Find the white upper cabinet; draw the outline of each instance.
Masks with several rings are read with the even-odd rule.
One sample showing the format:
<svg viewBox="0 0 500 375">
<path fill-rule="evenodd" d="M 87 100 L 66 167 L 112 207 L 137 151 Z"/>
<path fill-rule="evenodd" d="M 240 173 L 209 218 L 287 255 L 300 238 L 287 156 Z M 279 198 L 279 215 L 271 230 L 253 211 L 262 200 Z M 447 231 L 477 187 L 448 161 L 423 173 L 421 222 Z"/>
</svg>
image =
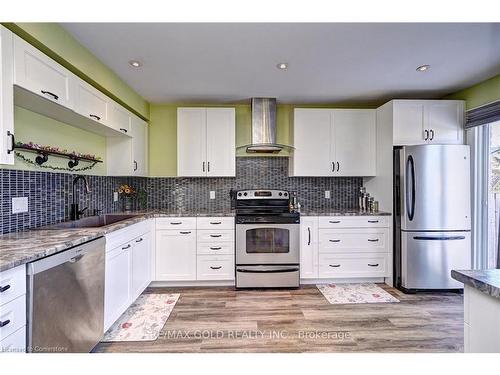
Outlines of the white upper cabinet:
<svg viewBox="0 0 500 375">
<path fill-rule="evenodd" d="M 332 159 L 336 164 L 335 176 L 374 176 L 376 173 L 376 111 L 369 109 L 341 109 L 333 111 L 333 122 Z"/>
<path fill-rule="evenodd" d="M 294 114 L 294 130 L 293 134 L 295 151 L 294 150 L 290 165 L 294 176 L 330 176 L 332 172 L 331 141 L 332 136 L 331 113 L 329 110 L 315 109 L 295 109 Z"/>
<path fill-rule="evenodd" d="M 13 35 L 9 30 L 0 25 L 0 164 L 14 164 L 14 151 L 13 153 L 14 131 L 13 76 Z"/>
<path fill-rule="evenodd" d="M 178 176 L 206 176 L 207 167 L 206 162 L 206 108 L 178 108 L 177 113 L 177 154 Z"/>
<path fill-rule="evenodd" d="M 206 143 L 207 155 L 207 176 L 235 176 L 235 112 L 234 108 L 207 108 L 206 118 L 207 128 L 206 135 L 207 139 Z"/>
<path fill-rule="evenodd" d="M 393 107 L 393 145 L 414 145 L 431 143 L 440 144 L 463 144 L 464 101 L 451 100 L 395 100 L 391 102 Z"/>
<path fill-rule="evenodd" d="M 123 107 L 117 103 L 109 99 L 108 100 L 108 125 L 114 129 L 124 134 L 130 135 L 131 129 L 132 114 Z"/>
<path fill-rule="evenodd" d="M 293 152 L 290 167 L 290 174 L 294 176 L 374 176 L 376 172 L 376 119 L 375 110 L 367 109 L 294 109 L 294 123 L 293 138 L 295 150 Z"/>
<path fill-rule="evenodd" d="M 131 130 L 132 140 L 132 171 L 134 176 L 148 176 L 148 126 L 146 122 L 142 120 L 135 116 L 132 116 Z"/>
<path fill-rule="evenodd" d="M 71 86 L 76 78 L 72 73 L 31 45 L 17 36 L 14 36 L 14 83 L 19 86 L 67 108 L 74 109 L 74 100 Z"/>
<path fill-rule="evenodd" d="M 235 176 L 235 113 L 234 108 L 177 108 L 177 154 L 178 176 L 188 177 L 193 176 L 198 177 L 213 176 Z"/>
<path fill-rule="evenodd" d="M 75 111 L 80 114 L 100 123 L 104 124 L 108 124 L 108 103 L 109 99 L 103 94 L 92 86 L 81 80 L 76 83 L 76 88 Z"/>
</svg>

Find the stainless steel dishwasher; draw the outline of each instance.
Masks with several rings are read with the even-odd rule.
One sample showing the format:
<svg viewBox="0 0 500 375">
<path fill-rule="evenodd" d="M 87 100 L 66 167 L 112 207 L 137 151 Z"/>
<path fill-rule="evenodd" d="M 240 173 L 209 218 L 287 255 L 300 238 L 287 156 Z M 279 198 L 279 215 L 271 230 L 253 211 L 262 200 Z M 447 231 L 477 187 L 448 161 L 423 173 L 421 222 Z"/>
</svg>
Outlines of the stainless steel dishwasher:
<svg viewBox="0 0 500 375">
<path fill-rule="evenodd" d="M 90 352 L 103 336 L 104 306 L 105 256 L 105 239 L 102 237 L 59 253 L 28 264 L 28 352 Z"/>
</svg>

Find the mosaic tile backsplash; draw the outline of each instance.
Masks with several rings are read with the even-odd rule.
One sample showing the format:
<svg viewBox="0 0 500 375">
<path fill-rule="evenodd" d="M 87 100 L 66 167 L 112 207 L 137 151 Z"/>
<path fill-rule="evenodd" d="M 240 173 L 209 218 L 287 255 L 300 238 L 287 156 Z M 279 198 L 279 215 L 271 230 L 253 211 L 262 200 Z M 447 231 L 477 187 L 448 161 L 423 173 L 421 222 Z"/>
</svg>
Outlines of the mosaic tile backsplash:
<svg viewBox="0 0 500 375">
<path fill-rule="evenodd" d="M 237 157 L 236 170 L 237 178 L 155 178 L 87 176 L 91 190 L 89 194 L 84 193 L 84 183 L 78 182 L 76 193 L 80 207 L 88 207 L 87 213 L 92 214 L 95 209 L 101 209 L 105 213 L 121 211 L 121 202 L 113 202 L 113 193 L 121 183 L 128 183 L 138 189 L 144 189 L 147 194 L 147 206 L 137 208 L 219 212 L 230 210 L 229 189 L 253 189 L 264 188 L 297 191 L 299 201 L 304 209 L 357 209 L 357 194 L 362 184 L 362 178 L 322 177 L 288 177 L 288 158 L 282 157 Z M 69 207 L 72 201 L 72 183 L 74 176 L 70 174 L 0 169 L 0 234 L 30 229 L 69 220 Z M 29 213 L 12 214 L 11 197 L 25 197 L 29 198 Z M 208 193 L 212 190 L 216 192 L 216 199 L 210 201 Z M 324 190 L 331 190 L 331 199 L 324 199 Z"/>
</svg>

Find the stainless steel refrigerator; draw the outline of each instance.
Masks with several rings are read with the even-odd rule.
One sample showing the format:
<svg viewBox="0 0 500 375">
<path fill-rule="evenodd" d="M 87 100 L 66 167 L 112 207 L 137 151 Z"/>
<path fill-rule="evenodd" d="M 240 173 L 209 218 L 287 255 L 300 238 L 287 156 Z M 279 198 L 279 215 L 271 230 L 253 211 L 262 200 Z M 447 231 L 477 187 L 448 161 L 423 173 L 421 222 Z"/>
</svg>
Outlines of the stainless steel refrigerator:
<svg viewBox="0 0 500 375">
<path fill-rule="evenodd" d="M 394 269 L 395 285 L 404 291 L 461 289 L 463 285 L 452 279 L 450 275 L 452 269 L 471 269 L 471 256 L 470 152 L 469 145 L 420 145 L 394 148 L 394 252 L 395 256 Z"/>
</svg>

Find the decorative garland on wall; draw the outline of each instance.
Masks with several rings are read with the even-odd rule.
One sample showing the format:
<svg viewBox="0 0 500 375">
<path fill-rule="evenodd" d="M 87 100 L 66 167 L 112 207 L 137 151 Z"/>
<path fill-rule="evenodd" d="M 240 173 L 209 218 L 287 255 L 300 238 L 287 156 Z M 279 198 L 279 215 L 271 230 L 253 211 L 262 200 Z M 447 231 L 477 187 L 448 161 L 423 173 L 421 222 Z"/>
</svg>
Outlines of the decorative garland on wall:
<svg viewBox="0 0 500 375">
<path fill-rule="evenodd" d="M 26 152 L 36 153 L 37 155 L 34 160 L 31 159 L 25 156 L 18 151 L 15 151 L 15 156 L 22 160 L 27 164 L 38 168 L 42 168 L 60 171 L 65 171 L 78 172 L 92 169 L 96 164 L 102 162 L 101 158 L 94 155 L 80 153 L 75 151 L 69 152 L 65 149 L 59 149 L 58 147 L 38 145 L 32 142 L 27 143 L 17 142 L 15 144 L 15 149 Z M 49 165 L 43 165 L 48 161 L 49 155 L 65 158 L 69 159 L 68 163 L 68 167 L 64 167 Z M 89 162 L 90 164 L 85 167 L 75 168 L 79 163 L 81 161 Z"/>
</svg>

